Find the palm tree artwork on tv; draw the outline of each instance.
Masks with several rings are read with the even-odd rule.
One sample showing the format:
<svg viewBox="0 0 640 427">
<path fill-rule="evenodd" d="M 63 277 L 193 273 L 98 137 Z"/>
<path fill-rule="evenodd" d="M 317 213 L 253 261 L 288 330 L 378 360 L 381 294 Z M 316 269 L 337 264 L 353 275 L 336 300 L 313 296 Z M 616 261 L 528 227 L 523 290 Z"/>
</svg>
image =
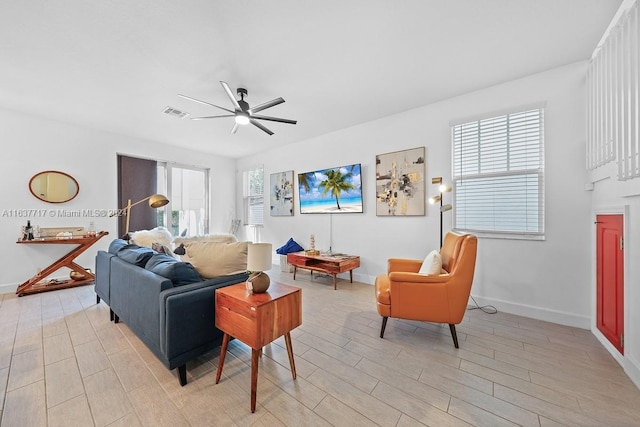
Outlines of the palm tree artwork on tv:
<svg viewBox="0 0 640 427">
<path fill-rule="evenodd" d="M 363 208 L 361 186 L 361 164 L 353 164 L 345 166 L 298 174 L 300 213 L 363 213 Z"/>
<path fill-rule="evenodd" d="M 323 190 L 322 193 L 323 197 L 328 191 L 335 199 L 338 210 L 340 210 L 340 206 L 339 201 L 341 192 L 356 189 L 353 183 L 346 181 L 353 176 L 353 173 L 349 172 L 343 175 L 339 170 L 329 170 L 326 172 L 327 178 L 319 184 L 318 188 Z"/>
</svg>

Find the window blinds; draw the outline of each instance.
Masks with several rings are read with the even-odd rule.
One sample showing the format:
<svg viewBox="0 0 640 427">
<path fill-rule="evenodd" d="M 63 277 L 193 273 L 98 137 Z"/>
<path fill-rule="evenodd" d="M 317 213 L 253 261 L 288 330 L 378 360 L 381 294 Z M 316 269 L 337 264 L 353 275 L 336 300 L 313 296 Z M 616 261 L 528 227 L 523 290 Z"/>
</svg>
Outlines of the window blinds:
<svg viewBox="0 0 640 427">
<path fill-rule="evenodd" d="M 263 165 L 256 168 L 243 172 L 243 186 L 244 208 L 244 224 L 252 226 L 264 225 L 264 180 Z"/>
<path fill-rule="evenodd" d="M 456 125 L 452 126 L 453 151 L 454 199 L 454 228 L 478 232 L 530 234 L 542 235 L 544 231 L 544 178 L 543 133 L 544 110 L 539 108 Z"/>
</svg>

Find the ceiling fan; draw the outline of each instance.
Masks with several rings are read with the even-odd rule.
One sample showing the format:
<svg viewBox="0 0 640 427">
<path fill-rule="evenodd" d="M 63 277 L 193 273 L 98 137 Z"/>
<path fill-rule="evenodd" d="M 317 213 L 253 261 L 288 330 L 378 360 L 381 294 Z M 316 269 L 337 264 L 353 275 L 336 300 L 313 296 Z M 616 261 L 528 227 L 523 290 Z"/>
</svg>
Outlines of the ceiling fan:
<svg viewBox="0 0 640 427">
<path fill-rule="evenodd" d="M 235 98 L 228 84 L 224 81 L 220 81 L 221 84 L 232 103 L 234 110 L 223 107 L 184 95 L 178 94 L 180 97 L 203 104 L 215 107 L 232 114 L 198 117 L 191 118 L 191 120 L 200 120 L 227 117 L 235 117 L 235 123 L 230 133 L 235 134 L 240 125 L 252 124 L 268 134 L 273 136 L 273 132 L 257 121 L 264 120 L 297 125 L 297 120 L 293 120 L 255 114 L 264 110 L 285 102 L 283 98 L 280 97 L 251 108 L 244 98 L 248 93 L 247 89 L 243 88 L 238 88 L 237 93 L 241 100 Z"/>
</svg>

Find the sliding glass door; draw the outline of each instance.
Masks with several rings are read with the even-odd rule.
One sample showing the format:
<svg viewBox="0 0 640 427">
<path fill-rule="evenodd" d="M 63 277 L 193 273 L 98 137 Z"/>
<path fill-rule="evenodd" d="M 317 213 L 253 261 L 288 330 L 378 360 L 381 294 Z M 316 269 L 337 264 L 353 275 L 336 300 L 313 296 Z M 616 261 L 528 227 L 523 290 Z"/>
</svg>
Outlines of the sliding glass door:
<svg viewBox="0 0 640 427">
<path fill-rule="evenodd" d="M 209 170 L 201 168 L 187 166 L 165 162 L 158 162 L 157 179 L 158 192 L 167 195 L 170 203 L 164 211 L 158 213 L 158 224 L 166 227 L 175 236 L 191 236 L 207 234 L 209 230 Z"/>
</svg>

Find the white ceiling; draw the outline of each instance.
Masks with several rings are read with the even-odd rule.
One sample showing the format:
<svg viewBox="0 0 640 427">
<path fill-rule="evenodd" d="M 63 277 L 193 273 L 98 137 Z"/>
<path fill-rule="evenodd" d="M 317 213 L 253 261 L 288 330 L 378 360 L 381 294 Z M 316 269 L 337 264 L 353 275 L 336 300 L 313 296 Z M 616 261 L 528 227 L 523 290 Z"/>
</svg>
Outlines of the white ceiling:
<svg viewBox="0 0 640 427">
<path fill-rule="evenodd" d="M 232 157 L 240 157 L 312 137 L 545 70 L 589 58 L 622 0 L 303 0 L 236 1 L 206 0 L 36 0 L 18 1 L 0 0 L 0 107 L 90 127 Z M 161 112 L 168 106 L 189 112 L 191 116 L 225 114 L 219 110 L 177 97 L 178 92 L 228 108 L 230 103 L 218 81 L 225 80 L 232 88 L 247 87 L 251 106 L 282 96 L 287 102 L 260 113 L 299 120 L 297 125 L 262 122 L 275 133 L 272 137 L 252 126 L 241 127 L 236 135 L 231 135 L 232 117 L 197 121 L 173 118 Z"/>
</svg>

